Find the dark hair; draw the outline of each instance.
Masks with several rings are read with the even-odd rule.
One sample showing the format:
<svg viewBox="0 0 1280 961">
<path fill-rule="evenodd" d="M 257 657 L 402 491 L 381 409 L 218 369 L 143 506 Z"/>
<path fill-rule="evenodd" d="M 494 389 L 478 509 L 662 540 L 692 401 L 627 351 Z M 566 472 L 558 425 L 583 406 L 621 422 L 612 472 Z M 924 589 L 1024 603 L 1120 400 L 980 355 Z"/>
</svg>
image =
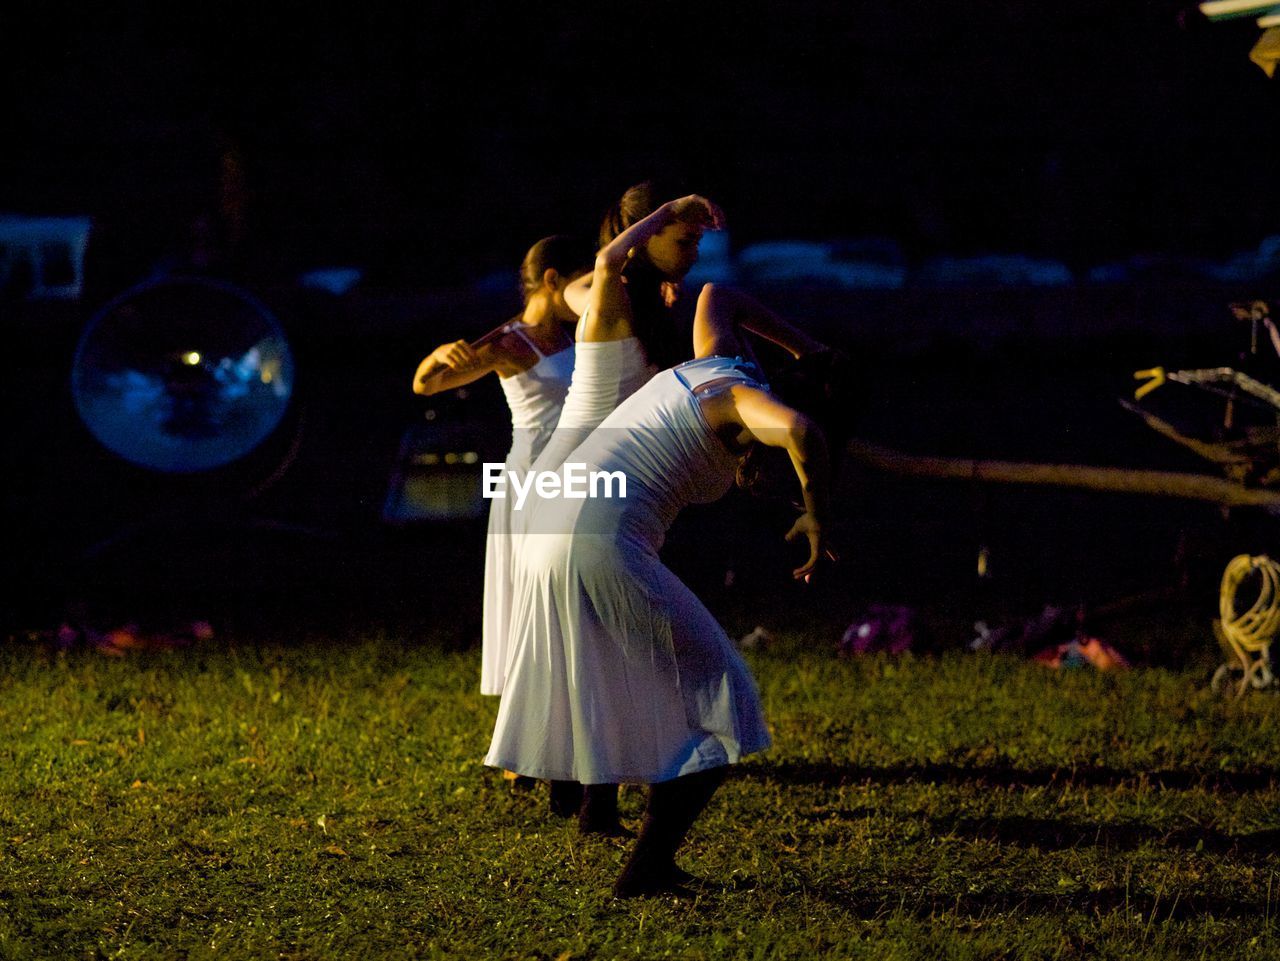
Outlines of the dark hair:
<svg viewBox="0 0 1280 961">
<path fill-rule="evenodd" d="M 690 331 L 681 329 L 672 310 L 667 306 L 663 293 L 663 284 L 669 280 L 656 269 L 642 250 L 637 250 L 624 268 L 623 273 L 632 310 L 633 328 L 650 362 L 662 370 L 690 358 Z M 599 244 L 602 249 L 628 228 L 653 213 L 665 202 L 683 195 L 676 184 L 648 180 L 628 188 L 604 216 L 599 233 Z"/>
<path fill-rule="evenodd" d="M 594 259 L 594 252 L 586 242 L 577 237 L 566 235 L 552 235 L 537 241 L 527 252 L 521 265 L 519 274 L 522 297 L 526 302 L 542 283 L 543 275 L 547 269 L 554 269 L 563 276 L 571 278 L 591 270 Z"/>
<path fill-rule="evenodd" d="M 599 230 L 599 247 L 603 248 L 625 230 L 654 212 L 667 199 L 674 199 L 674 194 L 669 198 L 658 193 L 660 187 L 652 180 L 648 180 L 628 188 L 614 205 L 606 212 Z"/>
<path fill-rule="evenodd" d="M 861 381 L 847 355 L 837 350 L 825 349 L 798 358 L 780 368 L 770 379 L 770 392 L 784 403 L 812 419 L 823 433 L 828 449 L 832 478 L 836 476 L 860 403 L 858 391 Z M 788 490 L 793 482 L 788 457 L 784 451 L 757 443 L 750 448 L 740 461 L 736 478 L 738 485 L 754 495 L 773 496 Z"/>
</svg>

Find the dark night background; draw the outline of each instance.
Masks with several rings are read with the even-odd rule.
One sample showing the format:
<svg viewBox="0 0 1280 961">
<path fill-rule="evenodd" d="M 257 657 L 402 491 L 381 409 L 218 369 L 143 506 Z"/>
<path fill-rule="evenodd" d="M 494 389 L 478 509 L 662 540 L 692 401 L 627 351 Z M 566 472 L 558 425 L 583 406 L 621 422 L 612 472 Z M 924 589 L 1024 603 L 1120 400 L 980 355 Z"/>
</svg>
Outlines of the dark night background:
<svg viewBox="0 0 1280 961">
<path fill-rule="evenodd" d="M 1184 3 L 1089 0 L 1053 5 L 1007 2 L 655 3 L 343 5 L 288 3 L 29 5 L 29 20 L 6 15 L 4 142 L 0 210 L 93 213 L 122 270 L 181 243 L 192 217 L 220 210 L 220 188 L 237 195 L 245 266 L 269 275 L 319 263 L 361 263 L 392 285 L 452 285 L 516 260 L 530 238 L 558 229 L 590 229 L 621 187 L 651 173 L 678 175 L 723 202 L 737 245 L 768 237 L 889 236 L 914 259 L 942 252 L 1020 251 L 1084 265 L 1141 251 L 1224 253 L 1254 246 L 1280 223 L 1275 173 L 1280 137 L 1274 85 L 1246 57 L 1259 32 L 1250 19 L 1209 24 Z"/>
<path fill-rule="evenodd" d="M 1209 24 L 1188 3 L 1087 0 L 1051 5 L 1007 1 L 654 3 L 343 5 L 288 3 L 8 5 L 0 16 L 0 211 L 93 216 L 85 295 L 77 305 L 2 305 L 19 371 L 5 387 L 16 457 L 6 512 L 19 549 L 8 560 L 32 621 L 94 583 L 141 583 L 175 567 L 172 526 L 163 549 L 137 548 L 116 579 L 81 563 L 82 548 L 157 500 L 164 483 L 121 466 L 86 441 L 65 395 L 66 374 L 79 327 L 105 300 L 202 244 L 211 252 L 207 270 L 259 291 L 290 328 L 313 405 L 304 451 L 266 509 L 275 519 L 345 531 L 336 546 L 237 548 L 259 564 L 251 583 L 229 582 L 246 603 L 279 604 L 262 583 L 287 568 L 296 572 L 284 590 L 315 597 L 341 583 L 379 581 L 365 601 L 408 604 L 441 548 L 401 532 L 368 533 L 404 423 L 420 415 L 405 389 L 414 361 L 438 341 L 489 327 L 514 307 L 514 294 L 468 296 L 469 284 L 514 267 L 532 239 L 556 231 L 593 232 L 603 210 L 626 185 L 649 176 L 676 177 L 724 205 L 735 249 L 763 239 L 882 238 L 899 246 L 909 267 L 943 254 L 1019 253 L 1062 261 L 1075 273 L 1137 256 L 1222 260 L 1280 232 L 1280 87 L 1247 59 L 1259 32 L 1251 19 Z M 947 295 L 912 290 L 833 297 L 762 291 L 833 326 L 856 315 L 845 341 L 883 361 L 868 422 L 889 435 L 911 421 L 922 450 L 1098 461 L 1134 448 L 1138 434 L 1103 430 L 1133 368 L 1166 359 L 1131 329 L 1152 313 L 1182 333 L 1203 337 L 1230 296 L 1275 296 L 1275 274 L 1268 292 L 1179 283 L 1090 293 L 1077 285 L 1023 301 L 1015 291 Z M 963 493 L 923 524 L 965 567 L 977 542 L 1007 537 L 1009 566 L 1028 565 L 1024 597 L 1052 595 L 1054 572 L 1080 572 L 1098 543 L 1073 530 L 1045 570 L 1020 517 L 991 502 L 1058 519 L 1094 508 L 1072 495 Z M 304 269 L 348 263 L 366 271 L 354 298 L 323 302 L 292 285 Z M 1150 556 L 1165 559 L 1192 507 L 1119 506 L 1141 534 L 1163 525 Z M 1040 378 L 1029 357 L 1055 356 L 1065 378 L 1017 417 L 1008 397 Z M 917 577 L 906 558 L 886 557 L 849 568 L 872 587 Z M 875 484 L 914 507 L 935 497 L 936 486 Z M 374 578 L 355 578 L 356 556 L 381 557 Z M 935 372 L 927 398 L 904 372 Z M 1095 379 L 1073 391 L 1065 384 L 1086 368 Z M 1120 340 L 1089 340 L 1094 324 Z M 933 422 L 943 405 L 951 414 L 946 431 Z"/>
</svg>

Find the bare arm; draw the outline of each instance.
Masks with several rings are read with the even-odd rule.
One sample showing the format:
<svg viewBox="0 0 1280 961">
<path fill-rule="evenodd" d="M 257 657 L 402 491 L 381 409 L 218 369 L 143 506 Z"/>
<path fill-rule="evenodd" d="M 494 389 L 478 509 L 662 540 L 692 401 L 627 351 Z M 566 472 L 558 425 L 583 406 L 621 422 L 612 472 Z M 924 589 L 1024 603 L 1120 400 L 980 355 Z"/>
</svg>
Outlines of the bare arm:
<svg viewBox="0 0 1280 961">
<path fill-rule="evenodd" d="M 633 334 L 631 305 L 622 280 L 623 269 L 635 250 L 674 223 L 685 222 L 712 229 L 719 229 L 723 224 L 723 216 L 718 207 L 702 197 L 692 195 L 665 204 L 625 230 L 598 252 L 587 304 L 587 318 L 577 338 L 583 341 L 606 341 L 623 339 Z"/>
<path fill-rule="evenodd" d="M 830 525 L 830 459 L 825 436 L 814 421 L 779 401 L 766 391 L 744 385 L 736 385 L 729 390 L 732 414 L 726 409 L 721 416 L 740 424 L 752 440 L 768 446 L 786 449 L 803 493 L 804 512 L 786 535 L 788 542 L 803 537 L 808 540 L 810 551 L 808 560 L 793 572 L 794 578 L 807 580 L 824 555 L 834 557 L 827 542 Z"/>
<path fill-rule="evenodd" d="M 452 343 L 443 344 L 421 361 L 414 376 L 412 388 L 415 394 L 426 396 L 457 388 L 475 381 L 498 368 L 491 351 L 482 348 L 478 351 L 463 339 Z"/>
<path fill-rule="evenodd" d="M 634 249 L 641 246 L 668 226 L 677 222 L 687 223 L 706 229 L 716 230 L 722 229 L 724 222 L 723 214 L 719 207 L 705 198 L 697 195 L 689 196 L 665 203 L 652 213 L 627 228 L 598 252 L 596 261 L 597 269 L 602 265 L 619 270 L 623 267 Z"/>
<path fill-rule="evenodd" d="M 795 358 L 824 349 L 824 345 L 795 326 L 746 293 L 716 284 L 705 284 L 699 296 L 694 321 L 693 338 L 694 356 L 698 358 L 720 354 L 730 356 L 743 353 L 747 346 L 738 332 L 745 330 L 781 347 Z"/>
<path fill-rule="evenodd" d="M 493 371 L 505 377 L 527 368 L 511 352 L 507 344 L 513 337 L 509 333 L 511 324 L 522 319 L 518 316 L 471 343 L 463 340 L 442 344 L 420 362 L 413 379 L 412 389 L 415 394 L 426 396 L 457 388 L 473 382 Z"/>
</svg>

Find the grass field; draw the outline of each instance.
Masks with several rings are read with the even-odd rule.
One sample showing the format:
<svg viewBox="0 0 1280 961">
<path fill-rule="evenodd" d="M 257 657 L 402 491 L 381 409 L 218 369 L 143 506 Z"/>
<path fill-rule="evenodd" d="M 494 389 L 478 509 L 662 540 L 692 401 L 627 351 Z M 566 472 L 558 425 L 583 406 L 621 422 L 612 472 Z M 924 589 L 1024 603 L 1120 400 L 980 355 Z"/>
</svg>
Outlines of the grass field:
<svg viewBox="0 0 1280 961">
<path fill-rule="evenodd" d="M 588 840 L 544 815 L 545 793 L 517 795 L 481 763 L 497 704 L 477 695 L 478 656 L 403 645 L 396 639 L 319 637 L 277 646 L 219 641 L 184 652 L 135 654 L 116 661 L 88 652 L 57 656 L 11 641 L 0 656 L 0 958 L 380 958 L 384 957 L 683 958 L 1272 958 L 1280 956 L 1280 765 L 1275 758 L 1280 699 L 1264 692 L 1232 702 L 1207 693 L 1204 672 L 1060 673 L 1013 659 L 977 657 L 840 660 L 793 637 L 752 658 L 774 732 L 775 748 L 739 767 L 694 832 L 683 866 L 725 883 L 693 900 L 612 901 L 607 893 L 627 848 L 620 842 Z M 642 793 L 626 790 L 623 817 L 639 814 Z"/>
</svg>

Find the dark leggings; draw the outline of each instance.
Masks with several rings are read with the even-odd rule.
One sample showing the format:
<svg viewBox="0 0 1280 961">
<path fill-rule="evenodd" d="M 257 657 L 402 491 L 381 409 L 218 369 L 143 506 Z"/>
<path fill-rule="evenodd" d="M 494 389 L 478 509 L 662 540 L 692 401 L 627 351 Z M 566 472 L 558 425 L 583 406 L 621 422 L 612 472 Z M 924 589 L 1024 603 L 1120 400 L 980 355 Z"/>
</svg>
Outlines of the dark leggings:
<svg viewBox="0 0 1280 961">
<path fill-rule="evenodd" d="M 584 833 L 617 836 L 626 834 L 618 819 L 618 784 L 603 784 L 583 785 L 575 781 L 552 780 L 551 784 L 549 810 L 555 817 L 577 817 L 580 830 Z"/>
</svg>

